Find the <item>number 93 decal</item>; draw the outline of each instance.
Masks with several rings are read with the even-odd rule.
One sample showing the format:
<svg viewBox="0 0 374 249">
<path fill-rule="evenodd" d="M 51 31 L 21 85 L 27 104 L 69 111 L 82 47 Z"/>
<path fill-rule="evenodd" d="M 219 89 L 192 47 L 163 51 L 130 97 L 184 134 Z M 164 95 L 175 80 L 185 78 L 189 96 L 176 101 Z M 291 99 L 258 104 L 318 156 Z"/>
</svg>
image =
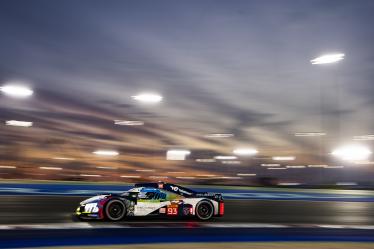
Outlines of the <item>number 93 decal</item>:
<svg viewBox="0 0 374 249">
<path fill-rule="evenodd" d="M 178 215 L 178 208 L 176 207 L 168 207 L 167 210 L 167 215 Z"/>
</svg>

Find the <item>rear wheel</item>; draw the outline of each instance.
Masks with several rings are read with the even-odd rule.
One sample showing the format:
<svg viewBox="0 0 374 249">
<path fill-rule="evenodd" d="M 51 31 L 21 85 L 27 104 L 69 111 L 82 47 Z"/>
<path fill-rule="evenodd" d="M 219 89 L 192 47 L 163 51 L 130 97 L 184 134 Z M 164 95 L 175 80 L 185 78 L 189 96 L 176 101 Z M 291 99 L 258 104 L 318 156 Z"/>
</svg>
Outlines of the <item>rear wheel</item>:
<svg viewBox="0 0 374 249">
<path fill-rule="evenodd" d="M 122 201 L 114 199 L 115 200 L 110 200 L 105 206 L 105 215 L 109 220 L 116 221 L 123 219 L 126 213 L 126 209 L 125 205 Z"/>
<path fill-rule="evenodd" d="M 211 202 L 206 200 L 202 200 L 204 201 L 201 201 L 196 205 L 195 212 L 198 219 L 203 220 L 208 220 L 213 217 L 214 212 L 214 208 Z"/>
</svg>

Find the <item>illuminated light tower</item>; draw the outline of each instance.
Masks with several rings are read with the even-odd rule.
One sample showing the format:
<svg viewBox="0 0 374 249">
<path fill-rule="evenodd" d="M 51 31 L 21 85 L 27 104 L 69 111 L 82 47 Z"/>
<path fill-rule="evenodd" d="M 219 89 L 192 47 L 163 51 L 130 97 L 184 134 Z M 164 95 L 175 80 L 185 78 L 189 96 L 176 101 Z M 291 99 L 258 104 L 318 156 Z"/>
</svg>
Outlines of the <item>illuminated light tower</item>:
<svg viewBox="0 0 374 249">
<path fill-rule="evenodd" d="M 167 160 L 185 160 L 186 156 L 190 155 L 192 153 L 188 150 L 177 149 L 175 150 L 168 150 L 166 156 Z"/>
<path fill-rule="evenodd" d="M 311 64 L 329 64 L 337 62 L 343 60 L 345 56 L 346 55 L 342 53 L 339 53 L 335 54 L 328 54 L 320 56 L 311 60 L 310 59 Z"/>
<path fill-rule="evenodd" d="M 99 156 L 118 156 L 119 154 L 119 152 L 112 150 L 97 150 L 93 152 L 92 153 Z"/>
<path fill-rule="evenodd" d="M 218 160 L 234 160 L 238 158 L 235 156 L 231 156 L 220 155 L 213 157 Z"/>
<path fill-rule="evenodd" d="M 153 104 L 161 102 L 163 99 L 164 98 L 160 95 L 155 93 L 143 93 L 136 95 L 132 96 L 133 99 L 142 103 L 151 104 Z"/>
<path fill-rule="evenodd" d="M 26 98 L 31 96 L 32 94 L 33 96 L 33 90 L 25 86 L 16 84 L 6 84 L 8 85 L 1 86 L 0 89 L 1 92 L 8 96 L 16 98 Z"/>
<path fill-rule="evenodd" d="M 10 120 L 6 120 L 8 121 L 5 121 L 5 125 L 10 126 L 28 127 L 31 127 L 33 124 L 33 122 L 25 121 Z"/>
<path fill-rule="evenodd" d="M 367 160 L 372 153 L 369 149 L 363 146 L 359 145 L 348 145 L 336 149 L 331 153 L 332 155 L 337 157 L 343 160 L 352 161 L 362 161 Z"/>
<path fill-rule="evenodd" d="M 311 64 L 316 65 L 321 65 L 337 63 L 345 58 L 345 54 L 343 53 L 332 53 L 330 54 L 325 54 L 311 60 L 310 61 Z M 322 111 L 321 112 L 321 122 L 323 125 L 324 121 L 323 104 L 324 92 L 322 89 L 322 84 L 320 84 L 320 89 L 321 107 Z M 339 108 L 340 106 L 340 102 L 339 97 L 340 99 L 339 93 L 340 85 L 336 81 L 337 105 Z M 339 120 L 336 126 L 337 126 L 337 136 L 340 137 L 340 125 Z M 320 157 L 322 158 L 325 153 L 323 148 L 322 147 L 320 153 L 321 151 Z M 338 119 L 340 119 L 340 115 L 338 113 Z"/>
<path fill-rule="evenodd" d="M 296 159 L 296 157 L 294 156 L 276 156 L 272 157 L 272 160 L 279 161 L 292 161 Z"/>
<path fill-rule="evenodd" d="M 242 156 L 252 156 L 257 154 L 259 152 L 255 149 L 249 148 L 240 148 L 233 150 L 233 152 L 235 155 Z"/>
</svg>

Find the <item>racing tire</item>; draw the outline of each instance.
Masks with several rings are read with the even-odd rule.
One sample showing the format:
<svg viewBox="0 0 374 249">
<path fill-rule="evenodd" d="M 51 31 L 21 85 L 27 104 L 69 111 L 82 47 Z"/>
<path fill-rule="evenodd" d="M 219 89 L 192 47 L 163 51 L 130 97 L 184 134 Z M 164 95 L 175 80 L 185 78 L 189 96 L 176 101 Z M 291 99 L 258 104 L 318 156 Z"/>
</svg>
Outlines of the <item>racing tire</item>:
<svg viewBox="0 0 374 249">
<path fill-rule="evenodd" d="M 126 207 L 124 203 L 120 200 L 116 199 L 115 199 L 108 201 L 108 202 L 105 206 L 104 210 L 105 216 L 108 220 L 114 221 L 118 221 L 124 218 L 126 214 Z"/>
<path fill-rule="evenodd" d="M 212 218 L 214 214 L 214 209 L 213 205 L 210 201 L 206 200 L 202 200 L 196 205 L 195 209 L 196 217 L 200 220 L 204 221 L 208 220 Z"/>
</svg>

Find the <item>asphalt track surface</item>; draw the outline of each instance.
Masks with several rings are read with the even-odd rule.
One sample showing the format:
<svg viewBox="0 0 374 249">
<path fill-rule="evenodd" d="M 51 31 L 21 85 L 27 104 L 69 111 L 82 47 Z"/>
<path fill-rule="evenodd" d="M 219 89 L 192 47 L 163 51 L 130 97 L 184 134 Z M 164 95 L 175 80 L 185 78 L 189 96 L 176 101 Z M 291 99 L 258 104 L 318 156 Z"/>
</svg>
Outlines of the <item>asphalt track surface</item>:
<svg viewBox="0 0 374 249">
<path fill-rule="evenodd" d="M 79 202 L 87 198 L 74 196 L 39 196 L 5 195 L 0 197 L 0 248 L 12 248 L 50 246 L 67 246 L 133 244 L 166 243 L 197 242 L 282 242 L 288 241 L 321 242 L 368 242 L 374 249 L 374 202 L 342 202 L 287 200 L 226 200 L 225 217 L 217 218 L 210 222 L 200 222 L 196 220 L 184 220 L 152 218 L 137 218 L 129 219 L 119 222 L 72 222 L 72 215 Z"/>
<path fill-rule="evenodd" d="M 178 228 L 180 229 L 168 228 L 159 229 L 151 228 L 143 228 L 141 229 L 86 229 L 78 230 L 74 229 L 64 230 L 19 230 L 16 232 L 7 230 L 0 233 L 0 248 L 35 247 L 45 246 L 92 245 L 138 244 L 163 243 L 170 243 L 213 242 L 217 243 L 222 242 L 279 242 L 294 241 L 317 242 L 329 241 L 338 242 L 370 242 L 373 249 L 374 245 L 374 239 L 372 235 L 372 230 L 357 230 L 347 229 L 341 230 L 327 229 L 323 230 L 317 229 L 275 229 L 233 228 L 229 229 L 223 228 L 208 229 L 202 228 Z"/>
<path fill-rule="evenodd" d="M 247 223 L 274 224 L 301 224 L 356 225 L 374 225 L 374 202 L 351 202 L 303 201 L 259 200 L 225 200 L 225 216 L 221 218 L 216 218 L 212 221 L 217 224 Z M 72 215 L 79 202 L 88 197 L 56 196 L 19 196 L 0 196 L 0 225 L 9 224 L 29 224 L 52 223 L 65 223 L 72 222 Z M 156 223 L 164 223 L 169 224 L 172 222 L 191 225 L 191 221 L 181 220 L 167 220 L 156 218 L 138 218 L 117 222 L 117 224 L 141 224 L 145 226 L 149 226 Z M 94 222 L 94 224 L 107 224 L 102 222 Z"/>
</svg>

